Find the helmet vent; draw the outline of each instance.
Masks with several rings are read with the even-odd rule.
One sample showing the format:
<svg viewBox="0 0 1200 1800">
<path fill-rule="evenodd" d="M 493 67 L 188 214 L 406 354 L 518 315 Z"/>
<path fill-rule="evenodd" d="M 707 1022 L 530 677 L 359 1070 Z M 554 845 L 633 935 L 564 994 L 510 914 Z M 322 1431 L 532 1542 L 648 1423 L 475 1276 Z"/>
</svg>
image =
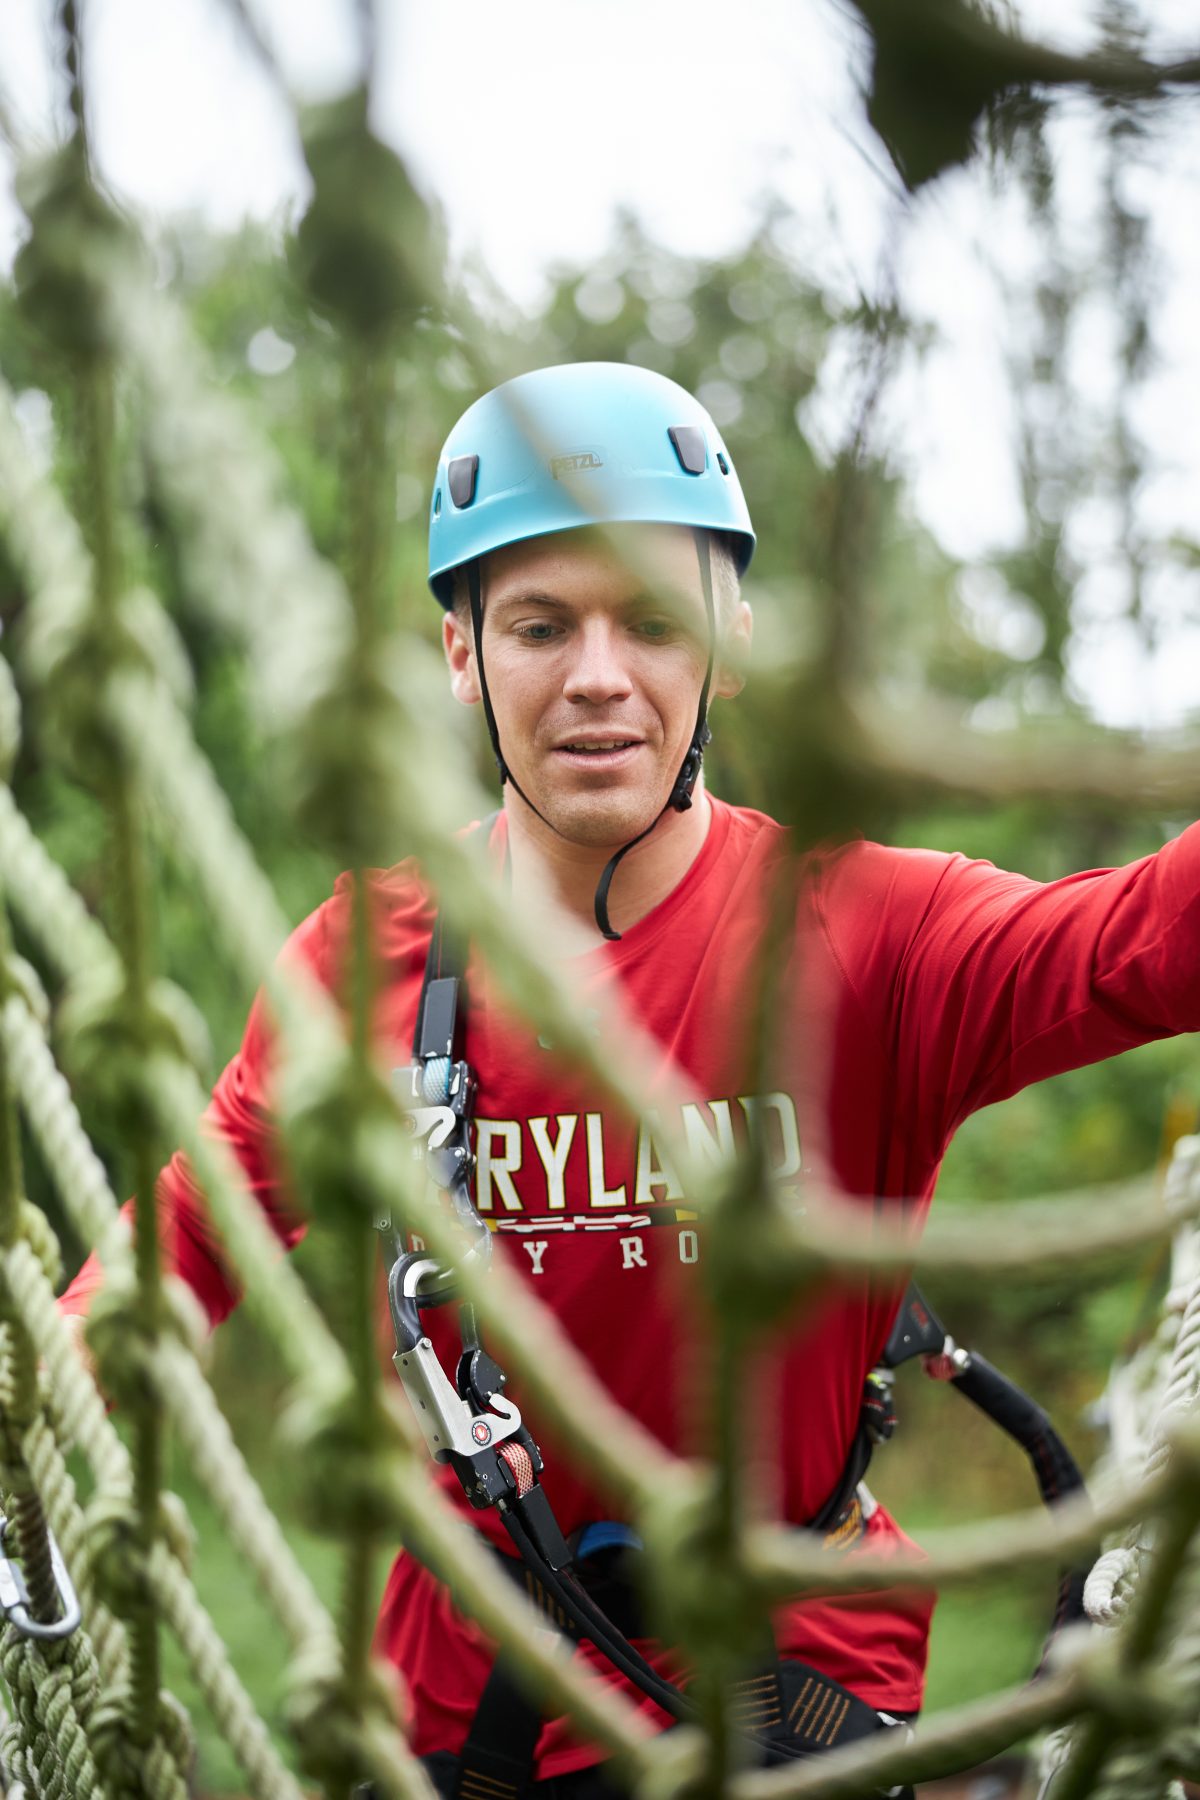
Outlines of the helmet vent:
<svg viewBox="0 0 1200 1800">
<path fill-rule="evenodd" d="M 730 471 L 729 464 L 725 455 L 723 452 L 717 452 L 716 460 L 723 475 L 729 476 Z"/>
<path fill-rule="evenodd" d="M 705 437 L 702 429 L 696 426 L 681 425 L 668 428 L 668 434 L 684 472 L 699 476 L 705 470 L 707 458 Z"/>
<path fill-rule="evenodd" d="M 439 486 L 435 491 L 433 503 L 433 517 L 436 518 L 440 516 L 442 500 L 442 491 Z"/>
<path fill-rule="evenodd" d="M 455 507 L 461 509 L 470 505 L 474 498 L 479 459 L 478 455 L 454 457 L 449 463 L 447 472 L 450 495 Z"/>
</svg>

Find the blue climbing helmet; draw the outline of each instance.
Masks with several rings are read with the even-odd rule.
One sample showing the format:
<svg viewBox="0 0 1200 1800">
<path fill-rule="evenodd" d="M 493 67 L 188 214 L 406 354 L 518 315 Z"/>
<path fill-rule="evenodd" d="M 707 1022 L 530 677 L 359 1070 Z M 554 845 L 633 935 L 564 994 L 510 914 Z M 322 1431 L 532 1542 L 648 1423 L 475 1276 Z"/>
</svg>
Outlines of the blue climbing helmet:
<svg viewBox="0 0 1200 1800">
<path fill-rule="evenodd" d="M 473 403 L 452 428 L 439 458 L 430 514 L 429 583 L 444 608 L 451 604 L 451 572 L 506 544 L 595 523 L 667 523 L 728 534 L 740 575 L 754 553 L 755 535 L 732 459 L 710 414 L 684 388 L 661 374 L 626 363 L 582 362 L 536 370 L 505 382 Z"/>
</svg>

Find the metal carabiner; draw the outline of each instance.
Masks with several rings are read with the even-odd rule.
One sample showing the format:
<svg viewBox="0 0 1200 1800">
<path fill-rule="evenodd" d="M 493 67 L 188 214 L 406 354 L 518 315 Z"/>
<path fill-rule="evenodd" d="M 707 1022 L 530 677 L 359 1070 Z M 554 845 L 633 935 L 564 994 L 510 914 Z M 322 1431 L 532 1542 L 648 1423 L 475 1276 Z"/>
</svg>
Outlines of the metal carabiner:
<svg viewBox="0 0 1200 1800">
<path fill-rule="evenodd" d="M 47 1623 L 32 1619 L 29 1610 L 30 1598 L 23 1574 L 17 1564 L 3 1553 L 9 1520 L 0 1514 L 0 1611 L 22 1635 L 45 1641 L 61 1640 L 71 1636 L 81 1623 L 81 1608 L 72 1582 L 53 1534 L 47 1529 L 52 1571 L 63 1616 L 58 1620 Z"/>
<path fill-rule="evenodd" d="M 444 1461 L 452 1454 L 469 1459 L 515 1435 L 522 1427 L 521 1413 L 514 1403 L 494 1393 L 487 1408 L 477 1409 L 459 1394 L 440 1365 L 430 1339 L 425 1335 L 420 1320 L 422 1282 L 441 1276 L 440 1264 L 420 1253 L 411 1253 L 397 1260 L 389 1274 L 389 1300 L 397 1346 L 393 1360 L 431 1454 L 436 1461 Z"/>
</svg>

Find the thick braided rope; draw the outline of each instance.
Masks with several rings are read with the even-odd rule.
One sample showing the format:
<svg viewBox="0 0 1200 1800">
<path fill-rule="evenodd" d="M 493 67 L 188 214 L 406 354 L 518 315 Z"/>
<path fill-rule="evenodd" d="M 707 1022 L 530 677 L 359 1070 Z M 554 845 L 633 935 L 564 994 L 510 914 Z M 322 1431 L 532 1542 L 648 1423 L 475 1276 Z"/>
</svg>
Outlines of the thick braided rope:
<svg viewBox="0 0 1200 1800">
<path fill-rule="evenodd" d="M 18 1754 L 32 1793 L 40 1800 L 103 1800 L 108 1791 L 99 1776 L 84 1721 L 93 1714 L 99 1690 L 99 1672 L 86 1635 L 78 1632 L 58 1646 L 45 1646 L 7 1625 L 0 1639 L 0 1666 L 22 1728 L 23 1749 Z"/>
<path fill-rule="evenodd" d="M 124 1680 L 127 1670 L 126 1634 L 120 1621 L 95 1593 L 88 1529 L 64 1455 L 47 1420 L 37 1420 L 23 1436 L 22 1450 L 85 1613 L 88 1631 L 105 1685 L 111 1687 Z"/>
<path fill-rule="evenodd" d="M 203 1097 L 192 1073 L 177 1063 L 164 1064 L 151 1081 L 174 1134 L 183 1141 L 195 1164 L 251 1296 L 269 1296 L 267 1314 L 276 1328 L 272 1333 L 299 1374 L 311 1378 L 316 1371 L 326 1379 L 342 1360 L 340 1351 L 287 1263 L 281 1259 L 278 1244 L 245 1190 L 240 1171 L 222 1146 L 198 1130 L 197 1117 Z M 97 1422 L 93 1415 L 87 1422 L 91 1453 L 102 1453 L 103 1440 L 94 1435 Z M 562 1697 L 568 1705 L 580 1706 L 581 1697 L 570 1682 Z M 609 1735 L 613 1723 L 601 1709 Z M 74 1411 L 83 1401 L 77 1397 Z"/>
<path fill-rule="evenodd" d="M 1175 1630 L 1155 1671 L 1155 1686 L 1177 1699 L 1190 1722 L 1139 1740 L 1126 1741 L 1112 1754 L 1094 1788 L 1094 1800 L 1183 1800 L 1183 1787 L 1171 1777 L 1177 1773 L 1194 1771 L 1200 1744 L 1200 1729 L 1192 1722 L 1200 1709 L 1200 1559 L 1194 1544 L 1186 1567 L 1177 1579 L 1171 1601 Z"/>
<path fill-rule="evenodd" d="M 41 1025 L 18 997 L 9 998 L 0 1017 L 11 1075 L 23 1110 L 61 1200 L 83 1242 L 94 1246 L 106 1267 L 114 1261 L 128 1262 L 129 1236 L 103 1166 L 86 1133 L 65 1078 L 57 1066 Z"/>
<path fill-rule="evenodd" d="M 314 550 L 304 519 L 282 498 L 285 485 L 276 454 L 212 377 L 207 358 L 177 306 L 128 269 L 113 311 L 124 360 L 143 390 L 146 441 L 151 461 L 187 550 L 190 585 L 215 620 L 250 647 L 256 677 L 269 717 L 292 720 L 309 702 L 346 644 L 350 614 L 339 574 Z M 280 618 L 288 619 L 287 632 L 279 632 Z"/>
<path fill-rule="evenodd" d="M 1179 1320 L 1171 1335 L 1172 1341 L 1156 1383 L 1157 1397 L 1144 1441 L 1143 1466 L 1147 1475 L 1158 1471 L 1170 1457 L 1170 1425 L 1194 1408 L 1200 1386 L 1200 1230 L 1188 1223 L 1178 1234 L 1176 1256 L 1189 1264 L 1182 1281 L 1177 1280 L 1164 1303 L 1167 1320 Z M 1136 1585 L 1137 1569 L 1146 1547 L 1141 1532 L 1134 1531 L 1123 1544 L 1102 1554 L 1088 1577 L 1084 1598 L 1088 1615 L 1099 1624 L 1113 1625 L 1123 1616 Z M 1200 1190 L 1200 1136 L 1179 1140 L 1168 1174 L 1168 1199 L 1181 1200 Z"/>
<path fill-rule="evenodd" d="M 12 671 L 5 659 L 0 656 L 0 779 L 8 778 L 20 744 L 20 701 Z"/>
<path fill-rule="evenodd" d="M 312 1644 L 331 1643 L 337 1638 L 334 1624 L 288 1545 L 277 1522 L 250 1473 L 211 1390 L 189 1353 L 179 1344 L 168 1339 L 160 1345 L 152 1373 L 171 1408 L 173 1421 L 198 1475 L 215 1504 L 231 1537 L 253 1572 L 268 1601 L 297 1650 Z"/>
<path fill-rule="evenodd" d="M 263 1212 L 248 1193 L 243 1172 L 226 1144 L 205 1131 L 200 1119 L 205 1097 L 194 1072 L 177 1061 L 162 1058 L 149 1071 L 151 1093 L 164 1128 L 187 1153 L 231 1261 L 245 1289 L 246 1302 L 278 1348 L 294 1378 L 321 1386 L 336 1385 L 346 1374 L 345 1355 L 282 1249 Z"/>
<path fill-rule="evenodd" d="M 185 418 L 180 419 L 180 423 L 186 427 L 189 425 L 189 419 Z M 200 496 L 200 487 L 196 491 L 196 495 Z M 209 453 L 212 449 L 212 444 L 206 447 L 209 448 Z M 203 515 L 201 515 L 201 522 L 203 522 Z"/>
<path fill-rule="evenodd" d="M 132 1480 L 128 1454 L 109 1421 L 92 1377 L 62 1317 L 46 1275 L 26 1244 L 18 1241 L 5 1255 L 6 1273 L 17 1309 L 43 1361 L 71 1440 L 82 1448 L 104 1492 L 127 1494 Z M 127 1674 L 127 1647 L 124 1625 L 95 1595 L 90 1542 L 62 1451 L 47 1421 L 37 1421 L 24 1436 L 22 1447 L 80 1597 L 88 1601 L 88 1624 L 107 1687 L 123 1682 Z"/>
<path fill-rule="evenodd" d="M 160 1541 L 152 1553 L 149 1570 L 151 1583 L 160 1611 L 173 1630 L 221 1734 L 226 1740 L 257 1800 L 304 1800 L 300 1787 L 282 1763 L 267 1730 L 229 1660 L 226 1647 L 178 1559 Z"/>
<path fill-rule="evenodd" d="M 194 1755 L 187 1715 L 177 1701 L 164 1691 L 158 1693 L 152 1735 L 144 1747 L 132 1744 L 127 1729 L 129 1696 L 118 1691 L 107 1696 L 93 1714 L 93 1735 L 97 1743 L 97 1762 L 104 1780 L 121 1800 L 128 1794 L 132 1800 L 193 1800 L 188 1773 Z"/>
<path fill-rule="evenodd" d="M 0 866 L 4 867 L 5 894 L 26 929 L 55 969 L 66 976 L 86 975 L 113 963 L 115 955 L 104 933 L 16 807 L 11 791 L 0 785 Z"/>
<path fill-rule="evenodd" d="M 150 1573 L 157 1598 L 179 1638 L 197 1682 L 256 1795 L 265 1800 L 300 1800 L 299 1791 L 277 1756 L 248 1696 L 233 1670 L 220 1639 L 176 1557 L 160 1541 L 153 1554 Z M 104 1470 L 117 1493 L 128 1493 L 132 1478 L 128 1457 L 80 1360 L 41 1269 L 32 1263 L 26 1246 L 19 1244 L 7 1256 L 12 1279 L 20 1282 L 18 1305 L 27 1328 L 46 1360 L 53 1380 L 65 1390 L 65 1410 L 94 1465 Z M 40 1434 L 28 1433 L 31 1461 L 69 1567 L 83 1594 L 90 1592 L 93 1579 L 86 1528 L 73 1504 L 74 1488 L 52 1436 L 44 1427 Z M 161 1746 L 153 1754 L 154 1777 L 165 1796 L 175 1792 L 176 1782 L 170 1758 Z M 187 1357 L 181 1346 L 165 1346 Z M 72 1360 L 78 1380 L 68 1372 Z"/>
<path fill-rule="evenodd" d="M 1139 1463 L 1144 1473 L 1161 1471 L 1170 1458 L 1170 1426 L 1193 1408 L 1200 1388 L 1200 1228 L 1188 1214 L 1200 1185 L 1200 1136 L 1178 1141 L 1167 1174 L 1167 1199 L 1187 1221 L 1177 1231 L 1173 1256 L 1173 1284 L 1164 1300 L 1163 1319 L 1155 1340 L 1110 1388 L 1115 1459 Z M 1123 1744 L 1108 1760 L 1096 1791 L 1105 1800 L 1152 1800 L 1181 1794 L 1168 1775 L 1172 1760 L 1200 1750 L 1200 1731 L 1177 1731 L 1164 1735 L 1159 1743 Z M 1110 1631 L 1120 1625 L 1137 1593 L 1142 1564 L 1153 1546 L 1153 1536 L 1142 1523 L 1096 1560 L 1085 1584 L 1084 1602 L 1089 1618 Z M 1194 1546 L 1173 1603 L 1178 1625 L 1161 1669 L 1200 1705 L 1200 1583 Z M 1038 1765 L 1044 1784 L 1068 1763 L 1079 1734 L 1074 1726 L 1051 1733 L 1042 1746 Z"/>
<path fill-rule="evenodd" d="M 128 1453 L 106 1413 L 105 1406 L 58 1307 L 53 1290 L 36 1258 L 25 1243 L 18 1241 L 3 1255 L 15 1305 L 47 1368 L 48 1376 L 57 1391 L 66 1427 L 72 1439 L 86 1455 L 101 1485 L 115 1491 L 131 1488 L 131 1465 Z"/>
<path fill-rule="evenodd" d="M 164 689 L 129 684 L 110 699 L 110 712 L 166 815 L 173 840 L 185 847 L 208 896 L 223 895 L 218 916 L 225 941 L 246 981 L 256 988 L 273 966 L 289 930 L 272 889 L 235 821 L 229 802 L 179 710 Z M 323 989 L 310 998 L 310 1005 L 329 1007 Z M 284 1025 L 296 1023 L 294 1002 Z M 301 983 L 301 977 L 294 975 L 288 993 Z"/>
<path fill-rule="evenodd" d="M 246 1693 L 234 1673 L 209 1617 L 200 1605 L 177 1559 L 160 1542 L 150 1570 L 159 1599 L 169 1592 L 171 1604 L 163 1610 L 176 1630 L 200 1687 L 255 1793 L 265 1800 L 299 1800 L 298 1791 L 279 1761 Z M 81 1516 L 63 1517 L 62 1486 L 70 1480 L 49 1431 L 42 1431 L 41 1452 L 30 1457 L 69 1567 L 77 1545 L 82 1559 L 77 1566 L 82 1592 L 90 1589 L 91 1575 L 86 1528 Z M 44 1292 L 39 1297 L 43 1304 L 31 1317 L 32 1335 L 58 1317 L 56 1307 L 47 1311 Z M 165 1764 L 157 1777 L 171 1790 L 174 1780 Z M 107 1418 L 99 1432 L 116 1437 Z M 50 1325 L 52 1340 L 60 1334 Z"/>
</svg>

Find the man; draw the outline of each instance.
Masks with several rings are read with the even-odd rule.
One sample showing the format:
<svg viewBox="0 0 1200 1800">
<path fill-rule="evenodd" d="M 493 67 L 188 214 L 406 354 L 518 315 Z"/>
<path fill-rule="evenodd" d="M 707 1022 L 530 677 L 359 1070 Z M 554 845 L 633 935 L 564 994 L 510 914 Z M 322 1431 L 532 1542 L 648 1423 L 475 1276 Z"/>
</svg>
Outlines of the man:
<svg viewBox="0 0 1200 1800">
<path fill-rule="evenodd" d="M 693 1449 L 694 1378 L 704 1359 L 694 1291 L 705 1243 L 663 1130 L 666 1115 L 697 1161 L 724 1159 L 759 1129 L 774 1180 L 798 1194 L 816 1169 L 850 1195 L 928 1203 L 949 1137 L 968 1112 L 1051 1074 L 1200 1023 L 1200 827 L 1138 864 L 1043 886 L 964 858 L 857 843 L 809 858 L 794 890 L 795 922 L 769 984 L 778 1004 L 765 1075 L 750 1089 L 749 997 L 760 991 L 768 901 L 791 876 L 786 834 L 770 820 L 711 798 L 699 777 L 710 699 L 734 696 L 752 621 L 738 590 L 754 538 L 730 456 L 710 417 L 675 383 L 627 365 L 569 365 L 524 376 L 476 402 L 451 433 L 438 468 L 431 513 L 431 586 L 445 609 L 444 645 L 455 697 L 484 708 L 505 791 L 487 848 L 507 868 L 515 912 L 558 903 L 550 954 L 570 964 L 586 1005 L 617 997 L 662 1055 L 641 1123 L 623 1120 L 497 999 L 487 968 L 468 958 L 465 1057 L 477 1077 L 475 1200 L 498 1245 L 595 1364 L 615 1396 L 674 1449 Z M 824 1524 L 858 1426 L 864 1379 L 878 1358 L 896 1308 L 893 1284 L 830 1293 L 766 1338 L 755 1426 L 771 1502 L 787 1521 Z M 784 1670 L 802 1668 L 870 1725 L 919 1710 L 930 1606 L 913 1595 L 865 1595 L 781 1607 L 774 1626 Z M 449 1793 L 494 1657 L 433 1577 L 402 1553 L 388 1579 L 378 1643 L 406 1676 L 415 1745 Z M 378 878 L 383 1029 L 398 1065 L 408 1062 L 436 906 L 410 866 Z M 217 1084 L 211 1112 L 273 1217 L 278 1187 L 269 1147 L 270 1039 L 257 1004 L 241 1051 Z M 164 1177 L 178 1266 L 217 1320 L 233 1304 L 186 1167 L 178 1158 Z M 607 1510 L 534 1420 L 548 1497 L 565 1532 L 593 1525 Z M 336 990 L 349 919 L 344 883 L 295 935 L 290 948 Z M 533 1774 L 585 1795 L 597 1755 L 553 1719 L 542 1730 Z M 885 1549 L 907 1540 L 870 1497 L 840 1513 L 841 1539 Z M 779 1736 L 813 1748 L 793 1707 L 772 1721 Z M 445 1366 L 452 1353 L 449 1320 L 425 1315 Z M 64 1304 L 81 1311 L 95 1275 L 86 1269 Z M 505 1549 L 494 1513 L 467 1515 Z"/>
</svg>

